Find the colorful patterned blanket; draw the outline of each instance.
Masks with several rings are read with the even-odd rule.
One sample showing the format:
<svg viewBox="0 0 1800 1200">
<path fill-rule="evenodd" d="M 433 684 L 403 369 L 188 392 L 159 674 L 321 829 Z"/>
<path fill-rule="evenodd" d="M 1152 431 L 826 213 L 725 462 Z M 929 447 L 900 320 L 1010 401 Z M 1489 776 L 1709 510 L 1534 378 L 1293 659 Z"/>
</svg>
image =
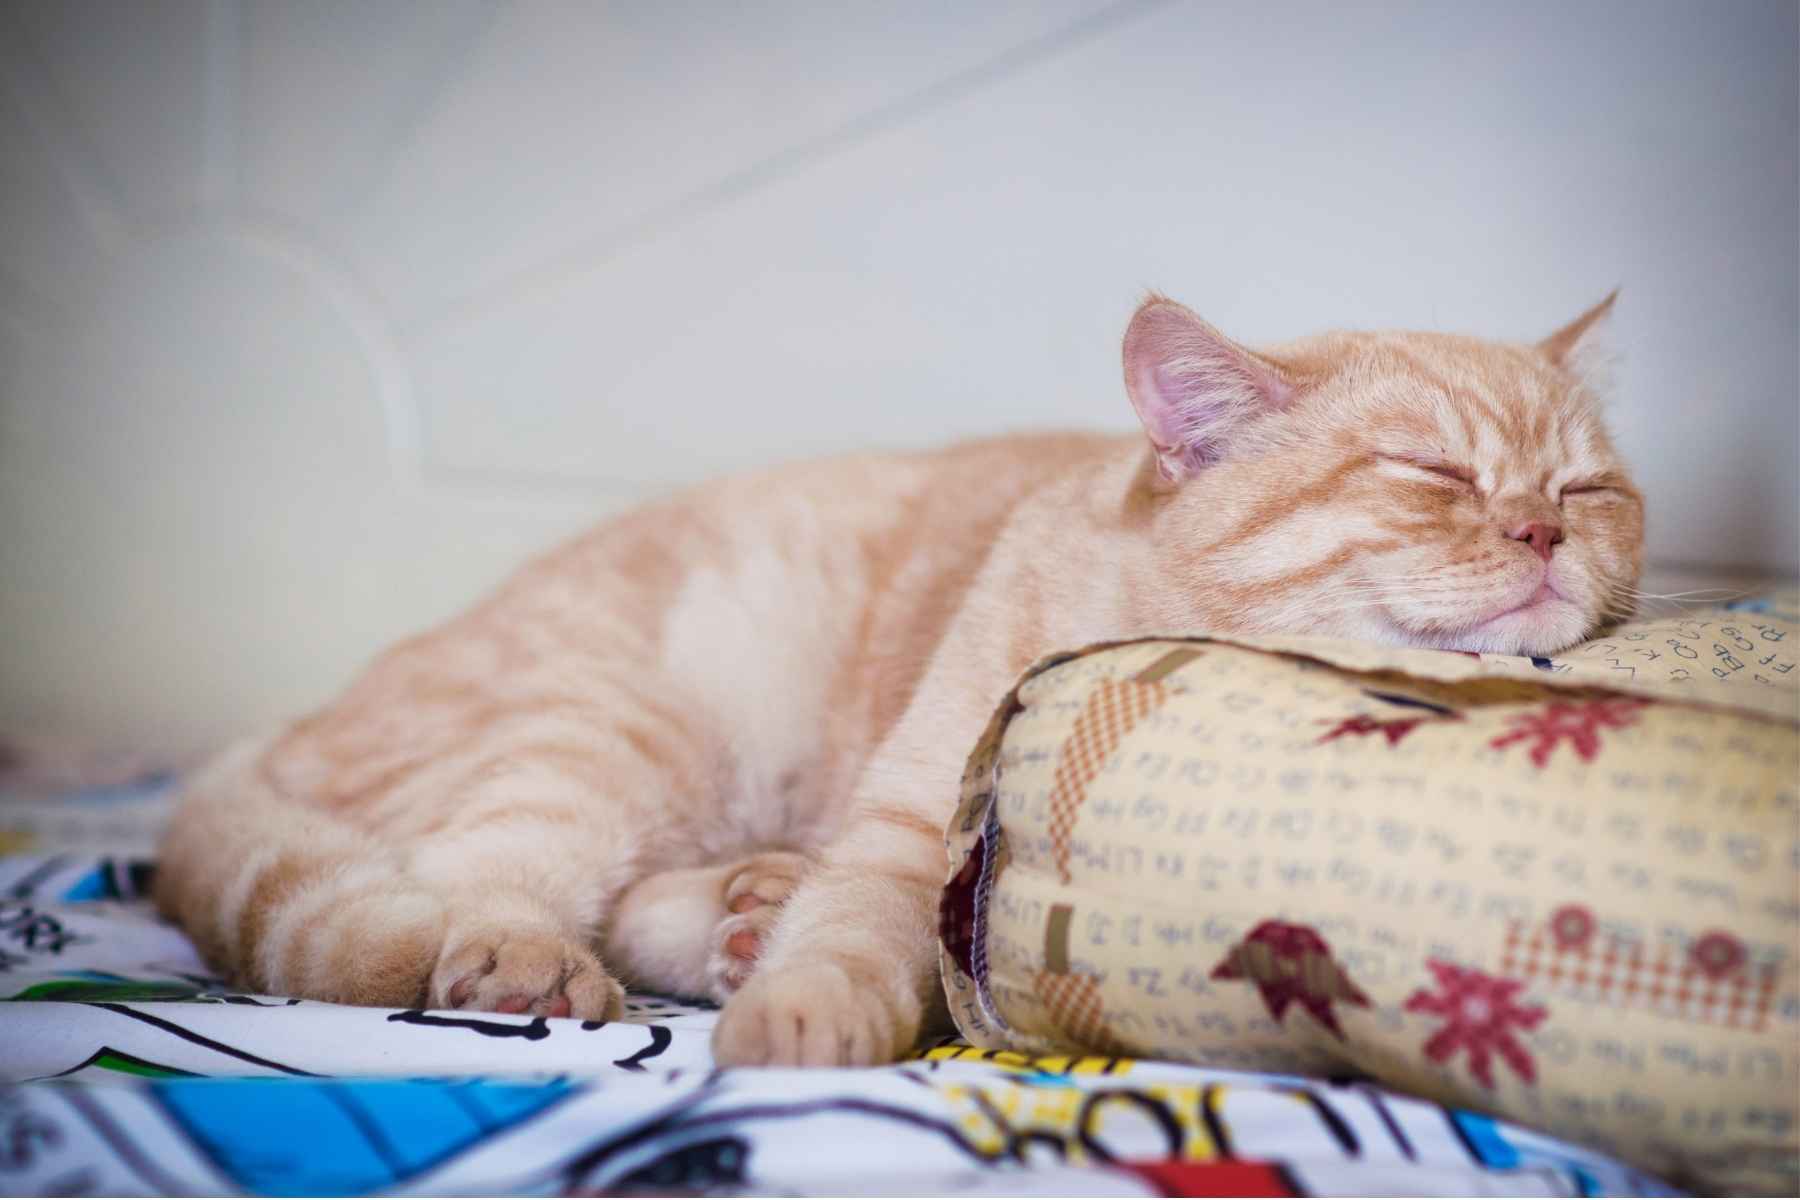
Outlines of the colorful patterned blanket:
<svg viewBox="0 0 1800 1200">
<path fill-rule="evenodd" d="M 1328 1081 L 1109 1058 L 1028 1058 L 945 1042 L 902 1064 L 864 1071 L 715 1071 L 707 1054 L 713 1011 L 673 1000 L 637 996 L 618 1023 L 368 1009 L 236 993 L 209 975 L 182 935 L 156 919 L 141 895 L 151 866 L 144 860 L 72 854 L 0 857 L 0 996 L 0 1174 L 3 1194 L 496 1194 L 601 1193 L 1141 1195 L 1672 1195 L 1670 1188 L 1607 1158 L 1483 1116 L 1397 1096 L 1356 1080 Z"/>
</svg>

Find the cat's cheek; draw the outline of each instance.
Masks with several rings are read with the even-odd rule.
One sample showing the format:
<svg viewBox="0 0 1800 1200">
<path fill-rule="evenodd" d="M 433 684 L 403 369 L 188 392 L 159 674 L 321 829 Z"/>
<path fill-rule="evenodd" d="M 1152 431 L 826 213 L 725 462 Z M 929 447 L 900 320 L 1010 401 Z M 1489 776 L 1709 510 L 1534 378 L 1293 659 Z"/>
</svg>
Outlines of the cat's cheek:
<svg viewBox="0 0 1800 1200">
<path fill-rule="evenodd" d="M 1637 573 L 1637 549 L 1641 540 L 1636 533 L 1602 522 L 1572 522 L 1565 547 L 1553 563 L 1553 572 L 1558 571 L 1569 580 L 1568 586 L 1558 587 L 1573 598 L 1587 597 L 1595 604 L 1600 602 L 1601 594 L 1620 584 L 1634 581 Z"/>
<path fill-rule="evenodd" d="M 1640 546 L 1644 528 L 1644 509 L 1641 501 L 1633 495 L 1608 490 L 1567 496 L 1563 500 L 1563 511 L 1571 529 L 1586 536 L 1597 543 L 1614 547 L 1628 555 Z"/>
</svg>

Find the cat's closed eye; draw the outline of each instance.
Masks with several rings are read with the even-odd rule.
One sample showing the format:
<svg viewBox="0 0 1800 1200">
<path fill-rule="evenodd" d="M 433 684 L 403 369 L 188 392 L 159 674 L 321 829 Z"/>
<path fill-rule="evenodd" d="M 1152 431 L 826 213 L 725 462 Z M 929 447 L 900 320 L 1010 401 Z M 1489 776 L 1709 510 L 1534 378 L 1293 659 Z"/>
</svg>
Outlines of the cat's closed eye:
<svg viewBox="0 0 1800 1200">
<path fill-rule="evenodd" d="M 1616 493 L 1617 489 L 1612 485 L 1604 481 L 1586 481 L 1566 485 L 1559 490 L 1557 500 L 1559 504 L 1571 496 L 1597 496 L 1609 493 Z"/>
<path fill-rule="evenodd" d="M 1472 470 L 1454 463 L 1438 460 L 1399 456 L 1390 456 L 1389 460 L 1398 464 L 1471 489 L 1477 488 L 1477 478 Z"/>
</svg>

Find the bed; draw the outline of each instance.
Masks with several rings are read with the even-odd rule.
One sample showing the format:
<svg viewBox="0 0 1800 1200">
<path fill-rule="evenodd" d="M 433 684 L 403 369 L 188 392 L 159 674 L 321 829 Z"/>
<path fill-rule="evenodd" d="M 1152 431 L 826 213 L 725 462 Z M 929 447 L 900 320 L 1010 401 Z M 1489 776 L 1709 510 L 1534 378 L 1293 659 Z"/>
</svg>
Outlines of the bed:
<svg viewBox="0 0 1800 1200">
<path fill-rule="evenodd" d="M 943 1040 L 900 1065 L 861 1071 L 718 1071 L 708 1057 L 712 1009 L 671 998 L 635 996 L 617 1023 L 356 1008 L 235 992 L 209 974 L 181 933 L 156 918 L 144 896 L 154 835 L 176 782 L 156 775 L 140 782 L 0 810 L 0 832 L 13 852 L 0 859 L 0 1092 L 0 1190 L 8 1194 L 441 1194 L 546 1193 L 1294 1195 L 1673 1195 L 1673 1188 L 1604 1156 L 1473 1113 L 1395 1095 L 1353 1078 L 1329 1081 L 1118 1058 L 1005 1054 Z"/>
</svg>

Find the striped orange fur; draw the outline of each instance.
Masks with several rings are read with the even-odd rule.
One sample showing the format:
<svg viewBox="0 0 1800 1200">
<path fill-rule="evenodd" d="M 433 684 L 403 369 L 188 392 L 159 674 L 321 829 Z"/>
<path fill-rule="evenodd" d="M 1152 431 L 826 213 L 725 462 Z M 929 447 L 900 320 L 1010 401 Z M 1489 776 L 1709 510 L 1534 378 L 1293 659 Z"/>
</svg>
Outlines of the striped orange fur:
<svg viewBox="0 0 1800 1200">
<path fill-rule="evenodd" d="M 900 1054 L 940 1006 L 931 929 L 944 863 L 940 837 L 965 753 L 1008 683 L 1040 654 L 1097 640 L 1205 630 L 1312 633 L 1468 650 L 1553 653 L 1627 611 L 1639 566 L 1643 506 L 1607 436 L 1591 382 L 1593 334 L 1610 300 L 1534 347 L 1445 335 L 1336 333 L 1259 351 L 1239 346 L 1175 303 L 1152 296 L 1125 336 L 1126 390 L 1148 437 L 1054 434 L 1000 438 L 928 453 L 849 457 L 714 483 L 618 518 L 531 564 L 474 610 L 386 652 L 332 704 L 269 737 L 231 748 L 190 784 L 165 846 L 156 896 L 214 964 L 255 989 L 352 1003 L 431 1006 L 602 1018 L 617 1014 L 624 984 L 725 1000 L 714 1048 L 722 1063 L 869 1063 Z"/>
</svg>

